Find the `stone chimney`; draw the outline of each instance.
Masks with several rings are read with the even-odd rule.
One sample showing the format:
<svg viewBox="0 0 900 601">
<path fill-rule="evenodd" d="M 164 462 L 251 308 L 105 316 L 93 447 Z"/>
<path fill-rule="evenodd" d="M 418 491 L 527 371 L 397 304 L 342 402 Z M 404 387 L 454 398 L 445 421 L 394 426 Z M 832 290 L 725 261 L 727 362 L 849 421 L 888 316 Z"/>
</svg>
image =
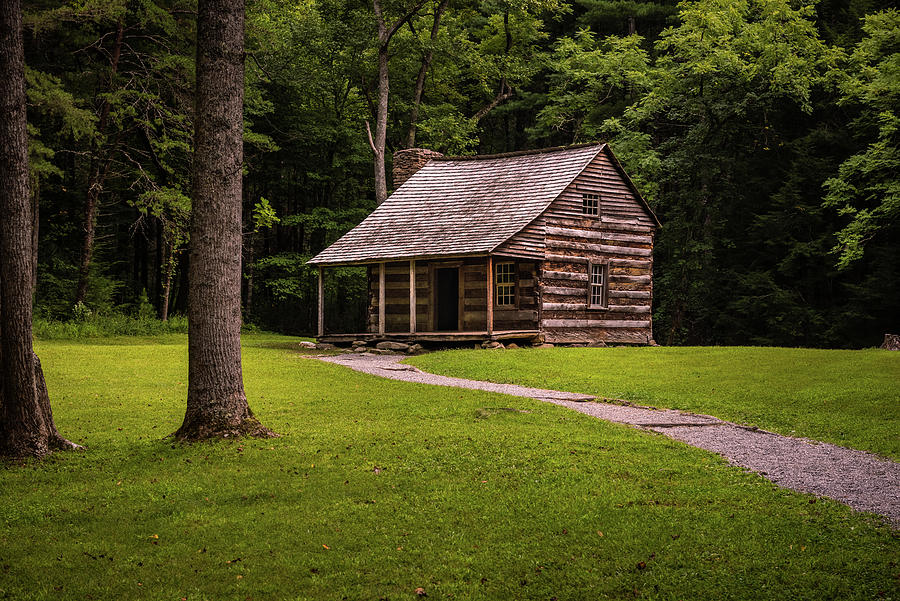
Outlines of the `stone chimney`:
<svg viewBox="0 0 900 601">
<path fill-rule="evenodd" d="M 432 159 L 445 156 L 442 153 L 422 148 L 411 148 L 397 151 L 393 154 L 392 176 L 394 189 L 398 188 L 404 183 L 416 172 Z"/>
</svg>

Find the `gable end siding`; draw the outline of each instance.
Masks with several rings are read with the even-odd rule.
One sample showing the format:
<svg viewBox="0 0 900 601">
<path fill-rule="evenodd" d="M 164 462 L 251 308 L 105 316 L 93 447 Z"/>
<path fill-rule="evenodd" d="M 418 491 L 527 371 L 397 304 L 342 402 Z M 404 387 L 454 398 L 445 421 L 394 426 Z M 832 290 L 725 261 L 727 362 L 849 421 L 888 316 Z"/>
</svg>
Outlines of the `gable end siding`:
<svg viewBox="0 0 900 601">
<path fill-rule="evenodd" d="M 513 236 L 495 249 L 494 254 L 505 256 L 519 257 L 524 258 L 543 259 L 545 251 L 545 220 L 543 216 L 539 216 L 521 231 Z"/>
<path fill-rule="evenodd" d="M 613 164 L 608 155 L 602 151 L 544 212 L 545 236 L 545 257 L 540 278 L 541 328 L 548 342 L 570 342 L 647 343 L 652 340 L 652 254 L 655 223 Z M 608 308 L 589 308 L 589 271 L 591 263 L 608 264 Z M 585 216 L 582 210 L 582 193 L 600 194 L 600 217 Z"/>
<path fill-rule="evenodd" d="M 650 226 L 654 225 L 654 220 L 641 203 L 615 166 L 606 149 L 603 150 L 588 165 L 564 190 L 551 204 L 543 214 L 547 218 L 582 218 L 582 193 L 599 194 L 600 198 L 599 212 L 602 217 L 636 221 Z"/>
</svg>

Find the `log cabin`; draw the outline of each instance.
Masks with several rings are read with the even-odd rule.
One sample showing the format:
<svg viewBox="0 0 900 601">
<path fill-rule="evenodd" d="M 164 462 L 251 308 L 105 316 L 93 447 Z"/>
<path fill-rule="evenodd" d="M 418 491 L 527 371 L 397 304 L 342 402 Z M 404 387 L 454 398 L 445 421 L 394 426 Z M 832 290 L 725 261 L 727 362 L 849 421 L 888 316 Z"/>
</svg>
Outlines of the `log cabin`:
<svg viewBox="0 0 900 601">
<path fill-rule="evenodd" d="M 653 242 L 659 222 L 605 142 L 580 145 L 493 155 L 450 157 L 425 149 L 400 150 L 394 156 L 393 171 L 395 191 L 362 222 L 308 262 L 319 267 L 318 339 L 322 342 L 348 342 L 354 340 L 451 341 L 527 340 L 554 343 L 652 344 Z M 323 303 L 325 267 L 344 265 L 366 265 L 368 281 L 367 333 L 325 333 Z"/>
</svg>

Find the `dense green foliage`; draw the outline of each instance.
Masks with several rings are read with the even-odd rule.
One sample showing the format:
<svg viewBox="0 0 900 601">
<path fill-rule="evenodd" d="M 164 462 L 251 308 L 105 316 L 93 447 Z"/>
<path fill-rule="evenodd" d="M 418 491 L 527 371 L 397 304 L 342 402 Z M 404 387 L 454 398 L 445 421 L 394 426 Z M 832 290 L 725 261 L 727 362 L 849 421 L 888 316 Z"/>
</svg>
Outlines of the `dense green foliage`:
<svg viewBox="0 0 900 601">
<path fill-rule="evenodd" d="M 65 321 L 51 320 L 40 318 L 34 320 L 33 331 L 35 337 L 45 340 L 78 340 L 116 336 L 149 336 L 167 334 L 187 334 L 187 319 L 182 316 L 174 316 L 165 321 L 158 320 L 155 315 L 131 316 L 122 314 L 102 315 L 93 314 Z"/>
<path fill-rule="evenodd" d="M 900 386 L 900 355 L 882 350 L 839 350 L 729 347 L 661 348 L 584 348 L 526 349 L 487 353 L 469 350 L 455 350 L 412 358 L 407 361 L 429 372 L 467 378 L 569 391 L 640 404 L 700 413 L 793 436 L 801 436 L 868 451 L 900 459 Z"/>
<path fill-rule="evenodd" d="M 856 347 L 876 345 L 884 332 L 900 330 L 900 251 L 898 225 L 900 12 L 872 0 L 757 0 L 630 1 L 608 0 L 429 0 L 391 39 L 387 153 L 411 144 L 450 153 L 492 153 L 607 138 L 663 222 L 656 246 L 655 339 L 665 343 Z M 134 313 L 142 293 L 161 312 L 166 295 L 172 312 L 184 313 L 186 293 L 194 40 L 194 0 L 29 0 L 26 39 L 34 189 L 40 208 L 38 314 L 51 320 L 73 317 L 89 190 L 99 190 L 98 230 L 85 305 L 93 313 Z M 378 83 L 376 22 L 371 3 L 363 0 L 248 0 L 247 8 L 244 320 L 289 332 L 311 332 L 315 321 L 315 276 L 303 262 L 365 217 L 374 207 L 372 160 L 365 123 L 374 119 Z M 365 288 L 356 270 L 327 274 L 328 328 L 348 331 L 364 327 Z M 403 15 L 414 3 L 382 0 L 389 21 Z"/>
<path fill-rule="evenodd" d="M 786 491 L 713 455 L 653 434 L 610 424 L 540 401 L 384 380 L 299 356 L 295 339 L 256 335 L 244 339 L 245 385 L 253 406 L 283 438 L 182 445 L 161 438 L 181 424 L 186 391 L 187 349 L 185 337 L 107 339 L 89 343 L 38 341 L 60 429 L 87 447 L 87 452 L 56 454 L 40 463 L 0 471 L 0 542 L 2 549 L 1 595 L 17 599 L 413 599 L 421 586 L 430 599 L 873 599 L 896 591 L 897 543 L 890 527 L 835 502 Z"/>
</svg>

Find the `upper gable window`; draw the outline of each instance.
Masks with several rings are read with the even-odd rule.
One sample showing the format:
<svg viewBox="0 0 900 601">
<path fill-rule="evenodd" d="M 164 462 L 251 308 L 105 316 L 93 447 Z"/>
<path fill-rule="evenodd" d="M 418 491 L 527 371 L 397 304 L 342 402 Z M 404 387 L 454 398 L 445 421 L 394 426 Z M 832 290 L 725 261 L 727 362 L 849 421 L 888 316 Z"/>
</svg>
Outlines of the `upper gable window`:
<svg viewBox="0 0 900 601">
<path fill-rule="evenodd" d="M 599 215 L 599 201 L 600 197 L 599 194 L 591 193 L 582 193 L 582 211 L 584 215 L 597 216 Z"/>
</svg>

